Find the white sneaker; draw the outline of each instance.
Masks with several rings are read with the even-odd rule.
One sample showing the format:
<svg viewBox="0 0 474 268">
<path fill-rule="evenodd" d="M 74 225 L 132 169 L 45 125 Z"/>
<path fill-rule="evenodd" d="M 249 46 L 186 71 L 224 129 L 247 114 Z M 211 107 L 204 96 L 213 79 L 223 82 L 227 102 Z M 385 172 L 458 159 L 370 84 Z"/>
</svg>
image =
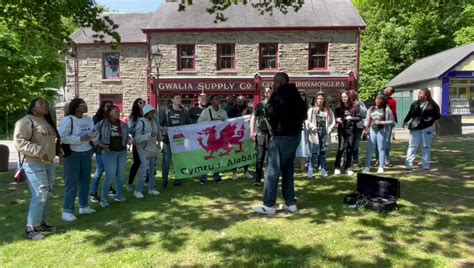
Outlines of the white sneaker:
<svg viewBox="0 0 474 268">
<path fill-rule="evenodd" d="M 296 204 L 288 206 L 286 204 L 282 204 L 281 207 L 282 210 L 285 210 L 290 213 L 294 213 L 297 212 L 297 208 Z"/>
<path fill-rule="evenodd" d="M 314 173 L 313 168 L 309 167 L 308 170 L 307 175 L 308 179 L 312 179 L 314 175 Z"/>
<path fill-rule="evenodd" d="M 234 180 L 234 181 L 238 179 L 237 173 L 233 173 L 232 176 L 232 180 Z"/>
<path fill-rule="evenodd" d="M 160 194 L 157 190 L 149 190 L 148 193 L 150 195 L 156 196 Z"/>
<path fill-rule="evenodd" d="M 97 211 L 89 207 L 85 207 L 87 208 L 80 208 L 79 210 L 79 214 L 91 214 L 96 212 Z"/>
<path fill-rule="evenodd" d="M 142 192 L 134 191 L 133 196 L 138 199 L 140 199 L 144 198 L 144 196 Z"/>
<path fill-rule="evenodd" d="M 247 171 L 246 173 L 245 171 L 244 177 L 247 179 L 252 179 L 255 177 Z"/>
<path fill-rule="evenodd" d="M 370 173 L 370 167 L 364 167 L 363 171 L 361 172 L 366 173 Z"/>
<path fill-rule="evenodd" d="M 350 169 L 347 169 L 346 172 L 347 175 L 351 176 L 355 173 Z"/>
<path fill-rule="evenodd" d="M 326 169 L 321 169 L 321 176 L 324 178 L 328 177 L 328 173 L 327 173 Z"/>
<path fill-rule="evenodd" d="M 264 205 L 263 205 L 253 208 L 253 212 L 260 214 L 273 215 L 277 214 L 276 213 L 276 209 L 272 207 L 268 207 Z"/>
<path fill-rule="evenodd" d="M 71 222 L 77 220 L 77 217 L 75 216 L 71 213 L 66 212 L 62 212 L 62 220 L 69 222 Z"/>
<path fill-rule="evenodd" d="M 384 169 L 381 167 L 379 167 L 377 171 L 378 174 L 383 174 L 384 173 Z"/>
<path fill-rule="evenodd" d="M 335 169 L 334 171 L 334 175 L 340 175 L 341 173 L 340 169 Z"/>
</svg>

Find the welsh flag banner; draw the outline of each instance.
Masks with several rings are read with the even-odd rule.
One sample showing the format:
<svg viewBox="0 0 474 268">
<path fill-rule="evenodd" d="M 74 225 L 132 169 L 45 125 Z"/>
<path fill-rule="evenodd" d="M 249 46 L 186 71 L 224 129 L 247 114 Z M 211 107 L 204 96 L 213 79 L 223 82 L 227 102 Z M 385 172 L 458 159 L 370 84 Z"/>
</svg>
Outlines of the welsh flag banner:
<svg viewBox="0 0 474 268">
<path fill-rule="evenodd" d="M 172 152 L 172 158 L 176 179 L 180 179 L 189 178 L 216 172 L 229 170 L 238 167 L 256 163 L 256 157 L 255 142 L 250 137 L 250 115 L 234 118 L 223 121 L 215 121 L 169 128 L 168 135 Z"/>
</svg>

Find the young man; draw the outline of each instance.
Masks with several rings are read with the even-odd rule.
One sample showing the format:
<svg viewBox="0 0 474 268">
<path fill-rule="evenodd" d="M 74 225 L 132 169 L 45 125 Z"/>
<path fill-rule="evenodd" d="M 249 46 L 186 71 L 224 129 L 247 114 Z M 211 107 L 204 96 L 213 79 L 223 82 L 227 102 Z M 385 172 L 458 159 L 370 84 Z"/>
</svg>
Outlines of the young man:
<svg viewBox="0 0 474 268">
<path fill-rule="evenodd" d="M 176 93 L 172 95 L 172 103 L 166 110 L 161 112 L 159 118 L 159 123 L 162 127 L 163 145 L 164 145 L 163 150 L 162 175 L 163 179 L 162 188 L 167 188 L 168 184 L 168 178 L 172 155 L 168 133 L 168 128 L 192 123 L 188 113 L 181 105 L 182 103 L 182 99 L 180 94 Z M 181 186 L 181 183 L 175 179 L 174 184 L 176 186 Z"/>
<path fill-rule="evenodd" d="M 396 109 L 397 111 L 397 104 L 396 99 L 391 96 L 395 93 L 395 89 L 392 87 L 388 87 L 384 90 L 384 94 L 387 96 L 387 104 L 391 111 L 393 115 L 394 119 L 394 123 L 389 127 L 387 141 L 385 147 L 385 166 L 387 166 L 391 167 L 392 165 L 390 162 L 390 154 L 391 148 L 392 132 L 394 127 L 397 123 L 398 122 Z"/>
<path fill-rule="evenodd" d="M 257 155 L 256 168 L 256 177 L 254 185 L 257 186 L 261 186 L 262 182 L 263 174 L 263 166 L 266 152 L 268 151 L 268 145 L 270 138 L 270 128 L 269 121 L 265 117 L 264 108 L 268 101 L 272 93 L 272 88 L 266 87 L 264 90 L 264 97 L 262 101 L 256 107 L 252 116 L 250 123 L 250 130 L 251 136 L 256 142 Z"/>
<path fill-rule="evenodd" d="M 203 93 L 201 93 L 198 97 L 198 106 L 192 107 L 189 111 L 189 115 L 192 123 L 197 123 L 198 120 L 202 111 L 207 107 L 207 95 Z"/>
<path fill-rule="evenodd" d="M 211 100 L 211 106 L 210 106 L 202 111 L 198 120 L 198 123 L 202 122 L 220 120 L 224 120 L 228 118 L 226 112 L 221 108 L 220 107 L 220 101 L 219 96 L 215 95 L 213 95 L 210 100 Z M 223 181 L 221 177 L 218 172 L 217 172 L 213 174 L 214 181 L 217 183 L 222 183 Z M 201 185 L 205 185 L 207 181 L 207 177 L 208 176 L 205 175 L 201 176 L 200 181 Z"/>
</svg>

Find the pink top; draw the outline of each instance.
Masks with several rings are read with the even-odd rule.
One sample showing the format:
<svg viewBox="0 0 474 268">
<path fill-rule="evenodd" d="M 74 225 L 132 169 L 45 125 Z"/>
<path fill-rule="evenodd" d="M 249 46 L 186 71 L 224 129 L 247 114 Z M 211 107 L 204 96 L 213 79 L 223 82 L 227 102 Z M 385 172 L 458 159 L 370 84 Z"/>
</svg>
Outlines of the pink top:
<svg viewBox="0 0 474 268">
<path fill-rule="evenodd" d="M 394 122 L 398 123 L 397 112 L 396 114 L 397 106 L 396 99 L 390 96 L 387 100 L 387 104 L 392 112 L 394 118 Z"/>
</svg>

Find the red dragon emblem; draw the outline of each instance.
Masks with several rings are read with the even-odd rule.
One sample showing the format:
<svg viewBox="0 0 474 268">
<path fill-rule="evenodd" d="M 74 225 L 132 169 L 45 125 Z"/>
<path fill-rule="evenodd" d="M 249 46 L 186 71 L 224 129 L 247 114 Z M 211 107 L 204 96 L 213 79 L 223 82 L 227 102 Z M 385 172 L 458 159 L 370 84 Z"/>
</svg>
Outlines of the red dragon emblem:
<svg viewBox="0 0 474 268">
<path fill-rule="evenodd" d="M 241 127 L 236 133 L 237 128 L 236 124 L 229 123 L 221 130 L 219 134 L 219 138 L 217 138 L 217 132 L 215 126 L 207 128 L 197 133 L 199 134 L 197 139 L 200 145 L 207 152 L 211 154 L 204 159 L 207 160 L 215 158 L 214 154 L 220 150 L 226 151 L 219 154 L 219 156 L 223 156 L 230 155 L 234 144 L 239 146 L 238 150 L 235 150 L 235 153 L 239 153 L 243 152 L 242 145 L 242 141 L 245 135 L 246 129 L 243 123 Z M 207 145 L 203 143 L 203 135 L 208 136 Z"/>
</svg>

